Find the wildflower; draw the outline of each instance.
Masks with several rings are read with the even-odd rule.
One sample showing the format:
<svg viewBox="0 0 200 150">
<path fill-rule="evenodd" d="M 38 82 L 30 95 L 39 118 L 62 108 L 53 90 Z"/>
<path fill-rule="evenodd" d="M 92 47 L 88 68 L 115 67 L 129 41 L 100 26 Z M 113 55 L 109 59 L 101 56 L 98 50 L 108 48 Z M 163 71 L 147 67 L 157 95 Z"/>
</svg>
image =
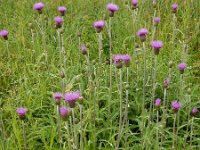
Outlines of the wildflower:
<svg viewBox="0 0 200 150">
<path fill-rule="evenodd" d="M 42 11 L 43 7 L 44 9 L 44 3 L 40 2 L 36 3 L 35 3 L 33 7 L 34 10 L 37 10 L 41 15 Z"/>
<path fill-rule="evenodd" d="M 53 93 L 53 97 L 57 105 L 61 104 L 60 103 L 60 101 L 63 97 L 63 95 L 62 94 L 57 92 L 58 93 Z"/>
<path fill-rule="evenodd" d="M 87 48 L 85 44 L 82 44 L 80 48 L 82 54 L 85 55 L 87 54 Z"/>
<path fill-rule="evenodd" d="M 184 63 L 180 63 L 178 66 L 180 73 L 183 74 L 185 69 L 186 69 L 187 65 Z"/>
<path fill-rule="evenodd" d="M 94 22 L 94 24 L 93 25 L 97 32 L 98 33 L 100 33 L 103 29 L 104 25 L 105 27 L 105 22 L 102 20 L 101 20 Z"/>
<path fill-rule="evenodd" d="M 132 8 L 135 9 L 138 7 L 138 0 L 132 0 Z"/>
<path fill-rule="evenodd" d="M 62 26 L 63 22 L 63 18 L 59 16 L 55 17 L 54 19 L 56 26 L 56 28 L 60 28 Z"/>
<path fill-rule="evenodd" d="M 153 41 L 151 42 L 151 46 L 154 50 L 154 54 L 156 55 L 160 54 L 159 53 L 161 47 L 162 49 L 163 45 L 162 41 L 158 40 L 159 41 Z"/>
<path fill-rule="evenodd" d="M 61 16 L 64 16 L 66 12 L 67 9 L 65 8 L 67 7 L 61 6 L 57 8 L 57 11 L 60 12 Z"/>
<path fill-rule="evenodd" d="M 140 38 L 143 43 L 146 39 L 146 35 L 148 34 L 148 30 L 145 28 L 141 28 L 137 33 L 137 34 Z"/>
<path fill-rule="evenodd" d="M 181 107 L 181 103 L 179 101 L 175 100 L 173 101 L 172 101 L 171 105 L 174 112 L 174 113 L 178 112 L 178 111 Z"/>
<path fill-rule="evenodd" d="M 172 12 L 175 13 L 177 12 L 178 5 L 176 4 L 172 4 L 171 9 L 172 7 Z"/>
<path fill-rule="evenodd" d="M 198 113 L 198 109 L 194 107 L 193 109 L 192 107 L 191 116 L 195 117 L 194 116 Z"/>
<path fill-rule="evenodd" d="M 116 66 L 118 69 L 123 67 L 122 59 L 122 55 L 120 54 L 115 55 L 113 57 L 113 61 Z"/>
<path fill-rule="evenodd" d="M 8 38 L 8 31 L 6 30 L 1 30 L 0 33 L 0 37 L 4 38 L 6 41 Z"/>
<path fill-rule="evenodd" d="M 154 104 L 156 108 L 160 108 L 161 103 L 161 99 L 159 98 L 157 98 L 154 103 Z"/>
<path fill-rule="evenodd" d="M 25 119 L 25 117 L 27 110 L 26 108 L 20 107 L 21 108 L 17 108 L 16 111 L 18 114 L 18 115 L 21 120 Z"/>
<path fill-rule="evenodd" d="M 122 55 L 122 58 L 121 58 L 124 63 L 126 67 L 129 67 L 130 63 L 130 57 L 127 53 L 126 55 Z"/>
<path fill-rule="evenodd" d="M 166 89 L 168 89 L 170 83 L 169 79 L 165 79 L 163 83 L 163 87 Z"/>
<path fill-rule="evenodd" d="M 152 20 L 154 21 L 154 25 L 157 26 L 160 22 L 160 18 L 158 17 L 156 17 Z"/>
<path fill-rule="evenodd" d="M 64 98 L 66 102 L 68 102 L 70 107 L 73 108 L 75 107 L 75 103 L 81 96 L 80 92 L 78 91 L 74 91 L 76 92 L 69 92 L 64 95 Z"/>
<path fill-rule="evenodd" d="M 115 12 L 119 10 L 119 8 L 116 4 L 110 3 L 108 5 L 107 3 L 107 8 L 110 13 L 109 14 L 110 17 L 113 17 Z"/>
<path fill-rule="evenodd" d="M 60 115 L 63 119 L 64 120 L 66 120 L 70 114 L 71 112 L 69 108 L 64 107 L 60 107 L 59 109 Z"/>
</svg>

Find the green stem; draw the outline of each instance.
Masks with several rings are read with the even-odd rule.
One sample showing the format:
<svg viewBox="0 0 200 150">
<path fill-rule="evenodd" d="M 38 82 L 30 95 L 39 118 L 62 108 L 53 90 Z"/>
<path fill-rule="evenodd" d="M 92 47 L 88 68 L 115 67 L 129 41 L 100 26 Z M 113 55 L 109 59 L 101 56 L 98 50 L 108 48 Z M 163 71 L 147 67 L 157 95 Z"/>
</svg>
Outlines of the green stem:
<svg viewBox="0 0 200 150">
<path fill-rule="evenodd" d="M 192 150 L 192 142 L 193 130 L 194 118 L 193 116 L 192 118 L 191 127 L 190 140 L 190 147 Z"/>
<path fill-rule="evenodd" d="M 67 135 L 69 135 L 65 138 L 67 138 L 69 150 L 72 150 L 71 145 L 71 141 L 70 143 L 71 138 L 70 133 L 68 121 L 66 121 L 65 126 L 67 130 Z"/>
<path fill-rule="evenodd" d="M 157 150 L 161 149 L 159 147 L 159 111 L 157 109 L 157 126 L 156 135 L 156 139 L 157 145 L 156 143 Z"/>
<path fill-rule="evenodd" d="M 176 32 L 175 34 L 176 26 L 176 16 L 174 12 L 173 15 L 173 22 L 172 20 L 173 25 L 172 38 L 172 61 L 174 61 L 174 52 L 175 54 L 174 50 L 175 52 L 174 46 L 175 48 L 175 36 Z"/>
<path fill-rule="evenodd" d="M 7 39 L 6 42 L 6 47 L 8 55 L 8 62 L 10 62 L 11 61 L 9 48 L 9 43 Z"/>
<path fill-rule="evenodd" d="M 80 111 L 80 150 L 84 150 L 83 139 L 83 108 L 82 104 L 79 105 Z"/>
<path fill-rule="evenodd" d="M 174 117 L 173 130 L 173 142 L 172 149 L 174 150 L 175 148 L 176 134 L 176 129 L 175 131 L 176 125 L 176 120 L 177 114 L 175 112 Z"/>
<path fill-rule="evenodd" d="M 74 144 L 76 145 L 74 145 L 77 149 L 78 147 L 77 142 L 76 138 L 77 140 L 76 136 L 76 132 L 75 121 L 75 117 L 74 108 L 72 108 L 72 115 L 73 121 L 73 125 L 74 139 Z"/>
<path fill-rule="evenodd" d="M 61 150 L 62 148 L 62 142 L 61 129 L 60 118 L 59 109 L 59 105 L 57 105 L 57 127 L 58 133 L 59 147 L 60 145 L 59 149 Z"/>
<path fill-rule="evenodd" d="M 109 20 L 109 43 L 110 57 L 110 79 L 109 94 L 109 98 L 108 102 L 109 106 L 109 113 L 111 117 L 111 107 L 112 93 L 112 17 L 110 17 Z M 112 119 L 111 122 L 112 124 Z"/>
<path fill-rule="evenodd" d="M 127 86 L 126 89 L 126 105 L 125 112 L 125 116 L 126 130 L 127 130 L 125 138 L 125 144 L 127 149 L 129 146 L 127 142 L 128 136 L 128 128 L 129 124 L 128 119 L 128 114 L 129 100 L 129 68 L 127 67 L 126 71 L 128 71 L 126 73 L 127 77 L 126 75 L 127 80 L 126 83 L 127 81 L 126 86 Z"/>
<path fill-rule="evenodd" d="M 24 120 L 22 120 L 22 125 L 23 133 L 24 145 L 24 149 L 27 150 L 26 138 L 25 125 Z"/>
</svg>

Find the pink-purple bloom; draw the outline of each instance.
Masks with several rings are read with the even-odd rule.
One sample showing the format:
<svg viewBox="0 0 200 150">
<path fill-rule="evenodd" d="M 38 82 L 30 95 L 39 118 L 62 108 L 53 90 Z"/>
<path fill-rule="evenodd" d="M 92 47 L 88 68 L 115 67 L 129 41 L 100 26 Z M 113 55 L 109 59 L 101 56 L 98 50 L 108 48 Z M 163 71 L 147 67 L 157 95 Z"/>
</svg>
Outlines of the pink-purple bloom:
<svg viewBox="0 0 200 150">
<path fill-rule="evenodd" d="M 154 25 L 158 26 L 157 25 L 160 23 L 160 18 L 159 17 L 156 17 L 152 20 L 154 21 Z"/>
<path fill-rule="evenodd" d="M 66 102 L 68 102 L 70 107 L 73 108 L 75 107 L 75 103 L 81 96 L 81 95 L 80 91 L 76 91 L 74 92 L 69 92 L 64 95 L 64 98 Z"/>
<path fill-rule="evenodd" d="M 57 8 L 57 11 L 60 12 L 61 15 L 64 16 L 66 12 L 67 9 L 65 8 L 67 7 L 61 6 Z"/>
<path fill-rule="evenodd" d="M 98 20 L 100 21 L 97 21 L 93 23 L 93 27 L 95 28 L 98 33 L 102 31 L 103 27 L 105 26 L 105 22 L 102 20 Z"/>
<path fill-rule="evenodd" d="M 122 55 L 122 60 L 127 68 L 128 66 L 129 68 L 130 62 L 130 58 L 131 60 L 130 55 L 126 54 L 127 55 Z"/>
<path fill-rule="evenodd" d="M 184 72 L 184 71 L 187 67 L 186 63 L 180 63 L 178 66 L 180 73 L 183 74 Z"/>
<path fill-rule="evenodd" d="M 193 109 L 192 107 L 191 116 L 195 117 L 194 116 L 198 113 L 198 109 L 194 107 Z"/>
<path fill-rule="evenodd" d="M 69 108 L 64 107 L 61 107 L 59 108 L 60 116 L 64 119 L 62 120 L 66 120 L 70 114 L 70 112 L 71 112 Z"/>
<path fill-rule="evenodd" d="M 158 108 L 160 107 L 161 103 L 161 99 L 159 98 L 157 98 L 154 103 L 155 107 Z"/>
<path fill-rule="evenodd" d="M 172 101 L 171 105 L 174 112 L 175 114 L 181 107 L 181 103 L 179 101 L 175 100 L 173 101 Z"/>
<path fill-rule="evenodd" d="M 132 0 L 132 4 L 134 10 L 135 9 L 138 7 L 138 0 Z"/>
<path fill-rule="evenodd" d="M 62 17 L 58 16 L 54 18 L 55 23 L 57 28 L 60 28 L 62 26 L 63 22 L 64 21 Z"/>
<path fill-rule="evenodd" d="M 6 41 L 8 38 L 8 34 L 9 34 L 7 30 L 1 30 L 0 33 L 0 37 L 4 38 Z"/>
<path fill-rule="evenodd" d="M 111 13 L 109 14 L 111 18 L 112 17 L 113 17 L 115 12 L 119 10 L 119 8 L 116 4 L 110 3 L 108 4 L 106 5 L 108 6 L 106 6 L 109 12 Z"/>
<path fill-rule="evenodd" d="M 160 48 L 164 47 L 163 46 L 163 42 L 159 40 L 155 41 L 153 41 L 151 42 L 151 46 L 154 50 L 155 55 L 158 55 L 160 50 Z"/>
<path fill-rule="evenodd" d="M 87 48 L 85 44 L 82 44 L 80 48 L 82 54 L 85 55 L 87 54 Z"/>
<path fill-rule="evenodd" d="M 172 4 L 171 9 L 172 7 L 172 12 L 175 13 L 177 12 L 178 5 L 176 4 Z"/>
<path fill-rule="evenodd" d="M 36 3 L 35 3 L 33 7 L 33 9 L 39 11 L 37 12 L 42 13 L 42 10 L 44 7 L 45 6 L 44 3 L 40 2 Z"/>
<path fill-rule="evenodd" d="M 146 39 L 146 35 L 148 34 L 148 30 L 145 28 L 141 28 L 137 33 L 137 34 L 140 38 L 143 43 Z"/>
<path fill-rule="evenodd" d="M 114 55 L 112 59 L 114 63 L 118 69 L 123 67 L 123 62 L 125 66 L 128 67 L 130 64 L 130 58 L 131 60 L 130 55 L 126 54 L 125 55 L 119 54 L 115 55 Z"/>
<path fill-rule="evenodd" d="M 21 108 L 17 108 L 16 111 L 18 115 L 21 120 L 25 119 L 25 117 L 27 110 L 26 108 L 20 107 Z"/>
<path fill-rule="evenodd" d="M 57 105 L 59 105 L 62 98 L 63 98 L 63 94 L 58 92 L 54 93 L 53 92 L 53 97 Z"/>
</svg>

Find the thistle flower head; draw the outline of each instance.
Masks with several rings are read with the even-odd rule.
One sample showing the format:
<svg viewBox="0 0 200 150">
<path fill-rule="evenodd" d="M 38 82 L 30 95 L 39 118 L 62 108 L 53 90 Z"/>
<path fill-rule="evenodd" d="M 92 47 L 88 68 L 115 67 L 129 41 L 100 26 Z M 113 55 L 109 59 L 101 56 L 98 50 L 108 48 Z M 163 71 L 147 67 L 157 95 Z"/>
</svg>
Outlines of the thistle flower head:
<svg viewBox="0 0 200 150">
<path fill-rule="evenodd" d="M 40 2 L 36 3 L 35 3 L 33 7 L 33 9 L 39 11 L 37 12 L 42 13 L 42 10 L 44 7 L 45 6 L 44 3 Z"/>
<path fill-rule="evenodd" d="M 59 110 L 60 116 L 64 119 L 62 120 L 66 120 L 70 114 L 71 110 L 68 108 L 64 107 L 60 107 Z"/>
<path fill-rule="evenodd" d="M 57 8 L 57 10 L 63 17 L 65 14 L 67 9 L 65 8 L 67 7 L 61 6 Z"/>
<path fill-rule="evenodd" d="M 126 67 L 129 67 L 130 63 L 130 58 L 131 60 L 130 55 L 126 54 L 127 55 L 122 55 L 122 58 L 121 58 L 124 63 Z"/>
<path fill-rule="evenodd" d="M 17 108 L 16 111 L 18 115 L 21 120 L 25 119 L 25 117 L 27 110 L 26 108 L 20 107 L 21 108 Z"/>
<path fill-rule="evenodd" d="M 178 5 L 176 4 L 172 4 L 171 9 L 172 7 L 172 12 L 175 13 L 177 12 Z"/>
<path fill-rule="evenodd" d="M 64 95 L 64 98 L 66 102 L 68 102 L 70 107 L 73 108 L 75 107 L 75 103 L 81 96 L 80 91 L 77 91 L 73 92 L 69 92 Z"/>
<path fill-rule="evenodd" d="M 103 27 L 105 26 L 105 22 L 102 20 L 98 20 L 100 21 L 97 21 L 93 23 L 93 27 L 95 28 L 98 33 L 102 31 Z"/>
<path fill-rule="evenodd" d="M 80 47 L 81 53 L 84 55 L 88 54 L 87 53 L 87 48 L 85 44 L 82 44 Z"/>
<path fill-rule="evenodd" d="M 153 41 L 151 42 L 151 46 L 154 50 L 155 55 L 158 55 L 160 50 L 160 48 L 164 47 L 163 46 L 163 42 L 159 40 L 155 41 Z"/>
<path fill-rule="evenodd" d="M 174 112 L 175 114 L 181 107 L 181 103 L 179 101 L 175 100 L 173 101 L 172 101 L 171 105 Z"/>
<path fill-rule="evenodd" d="M 109 10 L 110 14 L 109 13 L 110 17 L 113 17 L 115 12 L 119 10 L 119 8 L 116 4 L 111 3 L 107 4 L 107 7 L 106 5 L 108 12 Z"/>
<path fill-rule="evenodd" d="M 191 116 L 193 116 L 193 117 L 198 113 L 198 109 L 194 107 L 195 108 L 192 108 L 191 112 Z"/>
<path fill-rule="evenodd" d="M 138 7 L 138 0 L 132 0 L 132 8 L 135 9 Z"/>
<path fill-rule="evenodd" d="M 54 18 L 55 23 L 57 28 L 60 28 L 62 26 L 63 22 L 64 21 L 62 17 L 58 16 Z"/>
<path fill-rule="evenodd" d="M 184 71 L 187 67 L 186 63 L 180 63 L 178 66 L 180 73 L 183 74 L 184 72 Z"/>
<path fill-rule="evenodd" d="M 1 30 L 0 33 L 0 37 L 4 38 L 6 41 L 8 38 L 8 34 L 9 34 L 7 30 Z"/>
<path fill-rule="evenodd" d="M 56 92 L 57 93 L 53 93 L 53 98 L 58 106 L 60 103 L 60 101 L 63 97 L 62 93 Z"/>
<path fill-rule="evenodd" d="M 154 21 L 154 25 L 157 26 L 160 22 L 160 18 L 158 17 L 156 17 L 152 20 Z"/>
<path fill-rule="evenodd" d="M 154 103 L 155 107 L 158 108 L 160 107 L 161 103 L 161 99 L 159 98 L 157 98 Z"/>
<path fill-rule="evenodd" d="M 138 37 L 140 37 L 140 38 L 143 43 L 146 39 L 146 35 L 148 34 L 148 30 L 145 28 L 141 28 L 137 33 Z"/>
<path fill-rule="evenodd" d="M 165 79 L 163 83 L 163 87 L 166 89 L 169 87 L 170 81 L 169 79 Z"/>
<path fill-rule="evenodd" d="M 114 63 L 119 70 L 120 67 L 121 69 L 123 65 L 122 60 L 122 56 L 124 55 L 118 54 L 116 55 L 114 55 L 113 58 L 112 58 Z"/>
</svg>

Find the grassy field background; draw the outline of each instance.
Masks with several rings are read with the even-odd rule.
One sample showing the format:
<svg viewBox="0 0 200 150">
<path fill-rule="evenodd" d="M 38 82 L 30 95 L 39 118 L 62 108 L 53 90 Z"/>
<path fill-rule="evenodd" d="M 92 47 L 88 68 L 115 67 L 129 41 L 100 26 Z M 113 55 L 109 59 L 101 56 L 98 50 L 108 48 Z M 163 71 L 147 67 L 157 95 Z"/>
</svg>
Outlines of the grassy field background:
<svg viewBox="0 0 200 150">
<path fill-rule="evenodd" d="M 0 39 L 0 118 L 3 123 L 4 132 L 0 136 L 0 149 L 23 149 L 23 137 L 21 127 L 21 123 L 16 114 L 16 108 L 22 106 L 28 108 L 26 123 L 27 144 L 29 149 L 39 149 L 54 150 L 59 148 L 56 119 L 56 107 L 52 98 L 52 92 L 62 91 L 60 72 L 59 54 L 59 50 L 57 46 L 57 34 L 54 23 L 54 17 L 58 15 L 56 8 L 62 5 L 67 7 L 67 12 L 64 18 L 64 46 L 66 51 L 67 63 L 67 68 L 65 71 L 65 82 L 66 86 L 65 91 L 76 90 L 80 90 L 84 98 L 83 126 L 84 144 L 84 149 L 88 150 L 99 149 L 114 149 L 119 116 L 119 95 L 114 73 L 113 74 L 113 85 L 111 107 L 111 113 L 108 111 L 109 85 L 109 50 L 108 24 L 106 26 L 103 31 L 103 48 L 100 84 L 98 110 L 96 122 L 96 144 L 94 144 L 93 112 L 94 110 L 93 99 L 96 98 L 93 94 L 93 87 L 88 86 L 87 64 L 84 57 L 80 52 L 79 47 L 79 40 L 77 33 L 82 33 L 81 42 L 87 45 L 90 56 L 90 60 L 92 64 L 93 78 L 95 78 L 95 72 L 98 65 L 98 46 L 96 33 L 92 26 L 93 22 L 100 19 L 104 19 L 107 23 L 109 18 L 106 8 L 107 0 L 61 0 L 43 1 L 45 4 L 42 21 L 46 38 L 46 46 L 48 51 L 49 71 L 46 65 L 41 33 L 39 24 L 41 23 L 38 13 L 32 9 L 33 5 L 36 1 L 30 0 L 22 0 L 18 1 L 10 0 L 0 0 L 0 28 L 9 30 L 8 45 L 11 56 L 8 60 L 5 40 Z M 163 40 L 164 45 L 158 57 L 157 76 L 158 86 L 156 90 L 156 97 L 163 98 L 163 80 L 168 76 L 168 63 L 174 50 L 174 59 L 173 80 L 170 86 L 170 91 L 168 97 L 169 102 L 177 98 L 184 104 L 180 111 L 180 125 L 177 150 L 186 149 L 200 149 L 200 136 L 199 132 L 200 126 L 199 114 L 194 120 L 193 145 L 191 148 L 185 140 L 185 135 L 187 139 L 186 127 L 188 124 L 188 110 L 192 108 L 190 106 L 199 108 L 200 62 L 200 20 L 199 16 L 200 8 L 200 0 L 174 0 L 165 1 L 157 0 L 156 10 L 156 16 L 160 17 L 161 21 L 157 28 L 155 39 Z M 123 149 L 138 150 L 143 149 L 143 140 L 149 149 L 156 149 L 155 132 L 157 128 L 156 122 L 150 130 L 141 135 L 140 131 L 141 127 L 141 118 L 146 117 L 148 113 L 141 117 L 142 85 L 143 78 L 142 73 L 143 61 L 142 44 L 136 36 L 136 31 L 145 26 L 150 32 L 146 41 L 147 53 L 147 72 L 150 73 L 150 58 L 151 48 L 149 43 L 151 42 L 152 20 L 155 10 L 150 0 L 140 0 L 137 15 L 137 19 L 133 26 L 132 16 L 133 11 L 129 0 L 114 0 L 113 2 L 119 5 L 119 10 L 112 19 L 113 45 L 113 54 L 122 53 L 131 55 L 131 63 L 129 77 L 129 127 L 124 129 L 128 134 L 128 148 L 124 143 L 125 139 L 123 136 L 120 145 Z M 165 135 L 165 140 L 162 145 L 161 149 L 171 149 L 172 137 L 173 115 L 169 109 L 168 120 L 168 128 L 164 129 L 159 126 L 159 132 Z M 172 31 L 173 24 L 172 20 L 171 5 L 175 2 L 179 5 L 177 15 L 175 45 L 173 50 L 171 45 Z M 180 96 L 180 80 L 178 68 L 176 66 L 183 60 L 188 64 L 184 77 L 184 94 Z M 150 80 L 147 86 L 147 110 L 148 108 L 148 103 L 151 99 L 152 83 Z M 77 106 L 75 112 L 78 122 L 75 127 L 77 132 L 77 137 L 80 128 L 79 117 L 79 110 Z M 126 76 L 126 68 L 123 71 L 123 83 L 124 91 L 123 95 L 125 95 Z M 65 145 L 67 145 L 65 139 L 66 129 L 62 126 L 63 137 Z M 139 76 L 136 78 L 136 64 L 139 63 Z M 183 59 L 182 52 L 185 47 L 188 52 Z M 31 29 L 34 34 L 34 43 L 33 45 Z M 133 43 L 134 38 L 137 46 L 136 50 Z M 189 87 L 191 90 L 191 94 L 187 92 Z M 187 99 L 191 96 L 191 104 Z"/>
</svg>

